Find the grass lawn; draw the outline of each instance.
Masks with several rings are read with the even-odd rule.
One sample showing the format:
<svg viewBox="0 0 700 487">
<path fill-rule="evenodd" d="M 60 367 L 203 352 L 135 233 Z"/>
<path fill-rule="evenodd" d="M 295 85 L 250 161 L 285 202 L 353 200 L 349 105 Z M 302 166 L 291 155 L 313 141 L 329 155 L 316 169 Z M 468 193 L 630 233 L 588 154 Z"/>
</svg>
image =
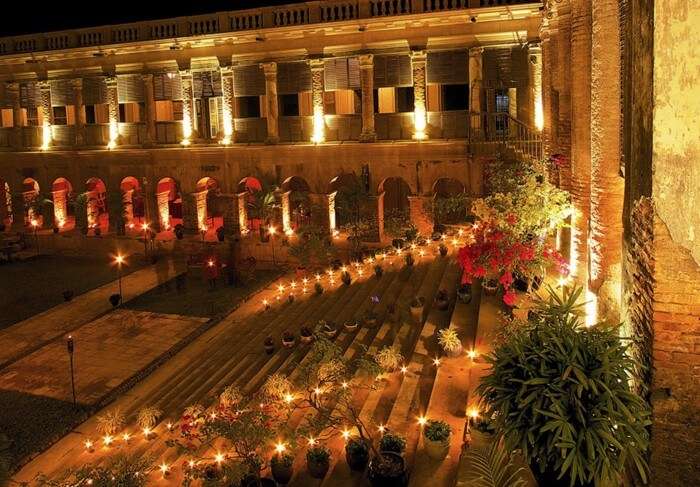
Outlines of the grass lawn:
<svg viewBox="0 0 700 487">
<path fill-rule="evenodd" d="M 0 266 L 0 330 L 64 302 L 62 292 L 71 289 L 76 296 L 117 279 L 117 271 L 110 263 L 108 256 L 101 258 L 61 255 L 41 255 L 28 261 L 5 263 Z M 123 269 L 123 276 L 142 267 L 144 263 L 136 259 Z"/>
<path fill-rule="evenodd" d="M 255 272 L 255 280 L 245 285 L 237 286 L 227 285 L 223 277 L 218 279 L 215 287 L 211 289 L 208 282 L 199 274 L 185 274 L 178 288 L 177 278 L 172 280 L 163 285 L 137 297 L 123 305 L 123 307 L 136 310 L 148 311 L 166 314 L 176 314 L 188 316 L 211 317 L 225 313 L 233 309 L 241 299 L 256 289 L 266 284 L 273 278 L 279 274 L 275 271 L 261 270 Z"/>
</svg>

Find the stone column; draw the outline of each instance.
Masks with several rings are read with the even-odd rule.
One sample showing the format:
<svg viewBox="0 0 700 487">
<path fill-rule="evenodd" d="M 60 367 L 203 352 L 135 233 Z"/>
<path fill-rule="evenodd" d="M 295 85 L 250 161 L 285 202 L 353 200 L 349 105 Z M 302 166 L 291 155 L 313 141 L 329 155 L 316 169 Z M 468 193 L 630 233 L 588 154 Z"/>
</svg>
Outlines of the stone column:
<svg viewBox="0 0 700 487">
<path fill-rule="evenodd" d="M 317 143 L 321 143 L 325 141 L 325 128 L 324 105 L 324 59 L 311 59 L 309 62 L 311 73 L 311 88 L 313 119 L 313 126 L 311 142 Z"/>
<path fill-rule="evenodd" d="M 15 82 L 10 82 L 6 84 L 8 97 L 12 106 L 13 112 L 13 134 L 12 147 L 16 150 L 23 150 L 22 124 L 19 83 Z"/>
<path fill-rule="evenodd" d="M 591 2 L 587 0 L 573 0 L 571 4 L 571 59 L 569 65 L 571 72 L 571 113 L 575 116 L 571 116 L 571 163 L 572 183 L 571 187 L 572 201 L 578 213 L 573 217 L 572 233 L 572 253 L 571 272 L 574 278 L 578 278 L 583 285 L 588 283 L 588 243 L 590 215 L 591 161 L 591 17 Z"/>
<path fill-rule="evenodd" d="M 119 104 L 117 80 L 116 76 L 106 77 L 107 100 L 108 104 L 109 130 L 109 135 L 108 148 L 111 149 L 117 146 L 119 139 Z"/>
<path fill-rule="evenodd" d="M 222 82 L 223 108 L 223 129 L 224 135 L 221 141 L 222 144 L 227 145 L 233 142 L 234 138 L 234 131 L 235 103 L 233 77 L 233 70 L 231 66 L 221 66 L 220 70 Z"/>
<path fill-rule="evenodd" d="M 292 230 L 291 221 L 291 210 L 290 199 L 291 191 L 287 191 L 282 193 L 281 194 L 281 204 L 282 220 L 282 224 L 283 232 L 287 233 L 287 232 Z"/>
<path fill-rule="evenodd" d="M 62 228 L 65 224 L 67 220 L 67 190 L 63 189 L 62 190 L 54 191 L 52 193 L 52 198 L 54 210 L 54 226 L 58 228 Z M 45 225 L 47 224 L 45 221 Z"/>
<path fill-rule="evenodd" d="M 385 238 L 384 225 L 384 199 L 385 193 L 383 190 L 376 198 L 376 205 L 378 234 L 379 242 L 383 242 Z"/>
<path fill-rule="evenodd" d="M 85 143 L 85 127 L 86 119 L 83 98 L 83 78 L 77 78 L 72 80 L 73 95 L 74 99 L 75 123 L 75 146 L 83 146 Z"/>
<path fill-rule="evenodd" d="M 541 78 L 542 92 L 542 123 L 543 147 L 544 155 L 548 156 L 553 153 L 552 140 L 552 102 L 551 83 L 552 61 L 552 53 L 550 39 L 549 23 L 545 16 L 540 34 L 541 40 L 541 56 L 542 74 Z"/>
<path fill-rule="evenodd" d="M 267 136 L 266 143 L 271 144 L 276 144 L 279 140 L 278 115 L 277 74 L 277 64 L 274 62 L 268 62 L 260 64 L 264 71 L 266 92 L 266 99 L 267 109 L 266 113 L 267 131 Z"/>
<path fill-rule="evenodd" d="M 423 235 L 431 235 L 433 231 L 433 225 L 432 218 L 427 213 L 425 207 L 426 197 L 420 196 L 408 196 L 409 204 L 409 214 L 411 222 L 416 226 L 419 232 Z"/>
<path fill-rule="evenodd" d="M 242 235 L 247 235 L 250 230 L 248 223 L 247 210 L 247 192 L 244 192 L 237 194 L 238 208 L 239 227 Z"/>
<path fill-rule="evenodd" d="M 470 127 L 479 133 L 481 129 L 481 116 L 484 92 L 483 81 L 483 56 L 484 48 L 480 47 L 469 48 L 468 72 L 469 80 L 469 112 L 473 114 L 470 118 Z"/>
<path fill-rule="evenodd" d="M 183 226 L 186 234 L 197 234 L 199 231 L 197 217 L 197 206 L 195 194 L 189 193 L 182 193 L 183 209 Z"/>
<path fill-rule="evenodd" d="M 362 109 L 362 131 L 360 137 L 360 142 L 372 142 L 376 141 L 374 110 L 374 78 L 373 54 L 364 54 L 358 56 L 360 71 L 361 95 L 362 101 L 361 105 Z"/>
<path fill-rule="evenodd" d="M 143 196 L 145 219 L 148 223 L 151 229 L 156 233 L 160 232 L 162 230 L 158 209 L 158 204 L 155 189 L 149 180 L 144 177 L 141 181 L 141 192 Z"/>
<path fill-rule="evenodd" d="M 312 215 L 311 215 L 313 223 L 321 228 L 326 229 L 332 235 L 336 228 L 335 207 L 335 198 L 337 191 L 330 194 L 319 194 L 309 193 L 309 200 L 312 205 Z"/>
<path fill-rule="evenodd" d="M 51 98 L 50 83 L 47 81 L 39 81 L 40 95 L 40 103 L 39 110 L 41 110 L 42 116 L 42 143 L 41 147 L 43 151 L 50 147 L 52 139 L 52 113 Z"/>
<path fill-rule="evenodd" d="M 624 179 L 619 175 L 621 146 L 619 127 L 621 123 L 620 103 L 621 95 L 620 64 L 620 28 L 617 0 L 599 0 L 592 4 L 591 134 L 591 185 L 590 264 L 589 287 L 598 297 L 598 315 L 613 322 L 620 322 L 621 283 L 622 221 L 624 190 Z"/>
<path fill-rule="evenodd" d="M 528 45 L 529 56 L 528 71 L 530 86 L 530 98 L 532 114 L 532 120 L 530 120 L 531 125 L 542 132 L 544 126 L 543 103 L 543 96 L 542 92 L 543 80 L 542 63 L 543 57 L 541 43 L 532 43 Z"/>
<path fill-rule="evenodd" d="M 153 74 L 143 74 L 142 78 L 144 86 L 145 108 L 146 116 L 146 128 L 144 146 L 152 146 L 156 141 L 156 111 L 153 78 Z"/>
<path fill-rule="evenodd" d="M 225 235 L 240 235 L 239 205 L 238 200 L 238 194 L 222 194 L 218 196 L 223 202 L 224 213 L 223 214 L 223 224 Z"/>
<path fill-rule="evenodd" d="M 426 80 L 426 64 L 427 56 L 425 50 L 411 51 L 411 64 L 414 93 L 414 131 L 413 138 L 417 140 L 423 140 L 428 138 L 427 129 L 427 113 Z"/>
<path fill-rule="evenodd" d="M 193 80 L 192 74 L 189 70 L 180 71 L 181 89 L 183 100 L 183 118 L 182 122 L 183 126 L 183 140 L 181 141 L 182 145 L 189 145 L 196 136 L 196 120 L 194 116 L 194 103 Z"/>
<path fill-rule="evenodd" d="M 169 201 L 170 191 L 166 190 L 155 194 L 158 221 L 160 226 L 161 230 L 169 230 L 171 226 L 170 220 Z"/>
<path fill-rule="evenodd" d="M 204 230 L 208 229 L 207 220 L 208 209 L 207 206 L 207 195 L 210 190 L 205 190 L 198 192 L 193 193 L 194 198 L 196 207 L 197 221 L 197 230 L 200 232 Z"/>
</svg>

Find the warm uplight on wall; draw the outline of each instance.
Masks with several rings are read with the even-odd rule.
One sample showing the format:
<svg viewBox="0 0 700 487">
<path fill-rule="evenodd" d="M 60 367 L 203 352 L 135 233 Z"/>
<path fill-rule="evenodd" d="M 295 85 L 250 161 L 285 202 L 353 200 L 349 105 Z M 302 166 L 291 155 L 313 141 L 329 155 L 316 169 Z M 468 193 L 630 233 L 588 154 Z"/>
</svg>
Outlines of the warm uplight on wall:
<svg viewBox="0 0 700 487">
<path fill-rule="evenodd" d="M 534 112 L 535 120 L 535 125 L 538 131 L 542 131 L 544 126 L 544 119 L 542 101 L 541 94 L 540 92 L 540 97 L 535 99 L 535 114 Z"/>
<path fill-rule="evenodd" d="M 52 131 L 51 126 L 46 120 L 42 126 L 42 141 L 41 150 L 48 150 L 52 139 Z"/>
<path fill-rule="evenodd" d="M 423 140 L 427 138 L 425 131 L 427 124 L 425 107 L 417 104 L 414 110 L 414 127 L 415 131 L 413 137 L 416 140 Z"/>
<path fill-rule="evenodd" d="M 588 289 L 586 291 L 585 316 L 585 326 L 590 327 L 597 323 L 598 305 L 597 299 L 597 295 Z"/>
<path fill-rule="evenodd" d="M 324 111 L 323 106 L 314 106 L 313 125 L 313 134 L 311 140 L 314 143 L 321 143 L 325 141 L 325 124 Z"/>
<path fill-rule="evenodd" d="M 118 121 L 111 120 L 109 124 L 109 141 L 106 147 L 110 150 L 114 149 L 117 145 L 117 141 L 119 133 L 118 126 Z"/>
<path fill-rule="evenodd" d="M 183 105 L 183 117 L 182 121 L 183 129 L 183 139 L 180 144 L 184 146 L 188 146 L 192 143 L 190 141 L 192 134 L 192 123 L 191 116 L 188 110 L 184 109 Z"/>
</svg>

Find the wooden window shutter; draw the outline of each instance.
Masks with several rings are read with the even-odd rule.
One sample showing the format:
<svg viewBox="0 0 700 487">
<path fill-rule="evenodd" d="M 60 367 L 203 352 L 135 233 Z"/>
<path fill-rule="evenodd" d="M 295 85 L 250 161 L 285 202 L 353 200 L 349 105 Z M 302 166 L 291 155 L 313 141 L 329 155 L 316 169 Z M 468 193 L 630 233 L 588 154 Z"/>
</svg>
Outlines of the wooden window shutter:
<svg viewBox="0 0 700 487">
<path fill-rule="evenodd" d="M 278 94 L 282 95 L 287 94 L 294 94 L 311 90 L 311 73 L 309 65 L 305 62 L 299 62 L 279 63 L 277 75 Z"/>
<path fill-rule="evenodd" d="M 87 78 L 83 78 L 83 103 L 86 105 L 95 105 L 107 103 L 106 81 L 104 77 L 91 77 Z"/>
<path fill-rule="evenodd" d="M 324 76 L 325 87 L 326 91 L 353 89 L 360 87 L 359 63 L 357 58 L 339 58 L 335 59 L 328 59 L 325 61 Z"/>
<path fill-rule="evenodd" d="M 263 71 L 256 63 L 255 65 L 251 65 L 235 67 L 233 72 L 234 92 L 235 96 L 261 96 L 265 94 L 265 79 Z"/>
<path fill-rule="evenodd" d="M 144 102 L 144 84 L 141 75 L 119 75 L 117 78 L 117 86 L 119 103 Z"/>
<path fill-rule="evenodd" d="M 169 73 L 164 73 L 154 74 L 153 78 L 154 90 L 154 97 L 156 101 L 169 100 L 177 100 L 182 99 L 181 84 L 180 74 L 171 72 Z"/>
<path fill-rule="evenodd" d="M 50 81 L 51 99 L 51 104 L 53 107 L 62 106 L 74 105 L 74 101 L 73 88 L 71 80 L 62 79 L 60 80 L 54 80 Z"/>
<path fill-rule="evenodd" d="M 41 98 L 40 91 L 38 83 L 34 82 L 29 82 L 25 83 L 20 83 L 20 103 L 21 107 L 26 108 L 34 108 L 38 107 L 41 103 Z"/>
<path fill-rule="evenodd" d="M 429 52 L 427 56 L 427 83 L 436 84 L 468 84 L 468 56 L 467 51 L 447 51 L 443 52 Z"/>
<path fill-rule="evenodd" d="M 193 73 L 193 82 L 194 98 L 207 98 L 222 95 L 222 89 L 221 76 L 218 70 L 209 70 L 207 71 L 201 71 Z"/>
<path fill-rule="evenodd" d="M 386 87 L 412 86 L 412 74 L 411 70 L 410 57 L 407 55 L 382 55 L 374 57 L 374 84 L 375 88 Z"/>
</svg>

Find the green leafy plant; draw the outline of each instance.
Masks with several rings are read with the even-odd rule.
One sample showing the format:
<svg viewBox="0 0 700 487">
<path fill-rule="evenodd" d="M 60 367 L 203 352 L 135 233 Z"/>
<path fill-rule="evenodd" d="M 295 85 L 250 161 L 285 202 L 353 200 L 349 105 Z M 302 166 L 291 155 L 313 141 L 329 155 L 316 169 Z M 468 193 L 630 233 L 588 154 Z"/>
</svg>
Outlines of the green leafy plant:
<svg viewBox="0 0 700 487">
<path fill-rule="evenodd" d="M 125 419 L 120 409 L 115 408 L 97 417 L 97 428 L 102 434 L 109 435 L 113 435 L 123 426 Z"/>
<path fill-rule="evenodd" d="M 456 331 L 449 328 L 445 328 L 438 331 L 438 342 L 441 347 L 447 352 L 455 352 L 459 350 L 462 346 L 461 341 Z"/>
<path fill-rule="evenodd" d="M 385 346 L 376 353 L 375 358 L 376 362 L 386 371 L 391 371 L 397 369 L 403 362 L 404 358 L 398 347 Z"/>
<path fill-rule="evenodd" d="M 382 436 L 379 445 L 380 451 L 389 451 L 394 452 L 400 454 L 404 452 L 406 448 L 407 440 L 402 436 L 397 434 L 391 433 L 387 433 Z"/>
<path fill-rule="evenodd" d="M 230 408 L 241 403 L 243 399 L 243 395 L 238 387 L 232 384 L 224 389 L 219 396 L 219 403 L 224 407 Z"/>
<path fill-rule="evenodd" d="M 645 401 L 630 390 L 629 380 L 635 372 L 635 363 L 628 353 L 629 344 L 624 344 L 618 335 L 618 328 L 601 325 L 586 327 L 582 319 L 581 287 L 559 295 L 549 287 L 548 298 L 537 300 L 535 313 L 530 313 L 526 322 L 511 321 L 504 329 L 493 351 L 486 358 L 492 369 L 478 387 L 477 394 L 482 398 L 484 414 L 493 418 L 496 433 L 504 438 L 507 450 L 520 449 L 536 475 L 552 475 L 563 479 L 573 486 L 589 483 L 619 482 L 627 465 L 632 465 L 644 482 L 647 478 L 648 470 L 646 455 L 649 445 L 649 409 Z"/>
<path fill-rule="evenodd" d="M 491 445 L 485 448 L 471 448 L 467 455 L 469 468 L 467 471 L 466 484 L 470 487 L 522 487 L 528 484 L 525 479 L 526 471 L 523 467 L 516 467 L 513 461 L 512 455 L 507 452 L 501 443 L 492 441 Z"/>
<path fill-rule="evenodd" d="M 351 183 L 345 185 L 338 190 L 335 201 L 336 207 L 336 214 L 339 220 L 340 228 L 348 234 L 348 238 L 352 244 L 352 249 L 355 254 L 359 251 L 361 241 L 370 237 L 373 232 L 376 232 L 377 226 L 376 215 L 368 210 L 366 206 L 369 199 L 369 193 L 359 181 L 355 180 Z"/>
<path fill-rule="evenodd" d="M 428 420 L 424 429 L 423 433 L 426 438 L 432 441 L 439 442 L 443 442 L 448 440 L 451 433 L 451 429 L 450 425 L 442 421 L 438 420 Z"/>
<path fill-rule="evenodd" d="M 298 237 L 295 243 L 289 247 L 289 255 L 297 259 L 301 265 L 308 268 L 312 264 L 327 265 L 332 258 L 336 256 L 336 250 L 328 236 L 327 231 L 315 226 L 307 226 L 298 232 Z"/>
<path fill-rule="evenodd" d="M 73 470 L 69 470 L 57 479 L 50 479 L 41 473 L 36 479 L 36 485 L 50 487 L 71 487 L 87 485 L 94 487 L 139 487 L 147 485 L 150 471 L 153 470 L 153 460 L 148 456 L 139 455 L 127 456 L 120 455 L 113 458 L 104 464 L 90 463 Z"/>
<path fill-rule="evenodd" d="M 152 406 L 147 406 L 140 410 L 137 416 L 137 423 L 139 427 L 143 429 L 145 428 L 152 429 L 156 424 L 158 420 L 162 414 L 162 411 L 156 407 Z"/>
<path fill-rule="evenodd" d="M 329 461 L 330 455 L 330 450 L 326 447 L 321 445 L 317 445 L 308 449 L 306 456 L 308 462 L 316 462 L 321 463 Z"/>
<path fill-rule="evenodd" d="M 291 453 L 277 453 L 271 457 L 271 465 L 273 466 L 277 465 L 285 467 L 290 467 L 293 465 L 294 457 Z"/>
<path fill-rule="evenodd" d="M 88 227 L 88 218 L 87 214 L 88 204 L 88 196 L 86 193 L 82 193 L 76 197 L 74 205 L 75 224 L 78 229 L 83 233 L 87 233 Z"/>
</svg>

